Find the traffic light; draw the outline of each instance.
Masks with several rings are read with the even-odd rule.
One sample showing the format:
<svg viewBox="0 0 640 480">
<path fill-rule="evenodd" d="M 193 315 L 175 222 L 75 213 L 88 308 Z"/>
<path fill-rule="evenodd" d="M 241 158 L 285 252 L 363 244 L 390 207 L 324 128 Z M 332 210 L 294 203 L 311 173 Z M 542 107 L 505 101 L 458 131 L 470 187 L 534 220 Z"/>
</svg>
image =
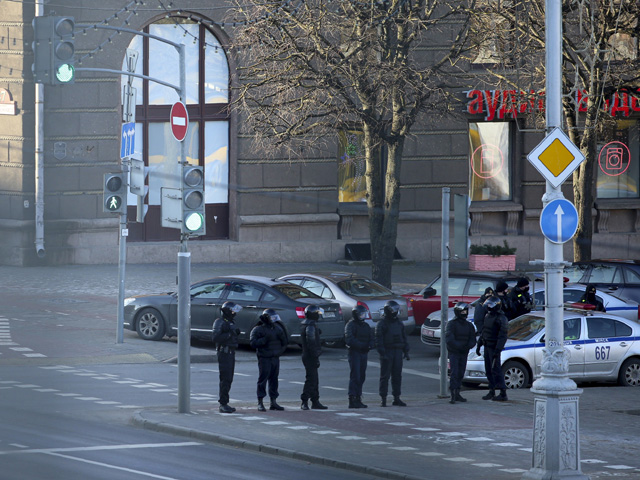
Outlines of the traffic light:
<svg viewBox="0 0 640 480">
<path fill-rule="evenodd" d="M 467 259 L 470 247 L 469 230 L 471 225 L 470 212 L 469 214 L 470 199 L 468 195 L 454 194 L 454 254 L 459 258 Z"/>
<path fill-rule="evenodd" d="M 182 167 L 181 194 L 182 202 L 181 229 L 181 233 L 193 236 L 204 235 L 206 230 L 205 225 L 204 173 L 203 167 L 187 165 Z"/>
<path fill-rule="evenodd" d="M 32 47 L 34 54 L 34 60 L 32 71 L 36 82 L 54 85 L 73 83 L 75 78 L 74 56 L 75 52 L 75 38 L 74 34 L 75 22 L 73 17 L 59 16 L 40 16 L 33 19 L 32 23 L 34 30 L 34 40 Z"/>
<path fill-rule="evenodd" d="M 144 161 L 140 159 L 131 158 L 129 191 L 133 194 L 137 196 L 137 208 L 136 221 L 139 223 L 143 223 L 149 206 L 144 203 L 144 199 L 149 191 L 149 187 L 145 183 L 150 169 L 144 165 Z"/>
<path fill-rule="evenodd" d="M 121 172 L 116 173 L 108 173 L 104 174 L 103 189 L 103 211 L 106 213 L 117 213 L 122 214 L 126 213 L 127 203 L 127 184 L 125 174 Z"/>
</svg>

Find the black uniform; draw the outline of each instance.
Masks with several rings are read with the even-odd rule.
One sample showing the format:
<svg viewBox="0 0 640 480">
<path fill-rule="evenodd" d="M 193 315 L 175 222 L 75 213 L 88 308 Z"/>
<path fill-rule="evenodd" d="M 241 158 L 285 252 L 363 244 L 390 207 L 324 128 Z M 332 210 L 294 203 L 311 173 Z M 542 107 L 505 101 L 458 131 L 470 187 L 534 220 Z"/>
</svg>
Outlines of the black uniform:
<svg viewBox="0 0 640 480">
<path fill-rule="evenodd" d="M 508 323 L 507 317 L 499 310 L 491 311 L 485 316 L 482 338 L 484 346 L 484 356 L 485 370 L 489 384 L 490 392 L 494 392 L 496 388 L 504 391 L 506 397 L 506 387 L 501 366 L 501 352 L 504 348 L 507 339 Z"/>
<path fill-rule="evenodd" d="M 509 321 L 510 320 L 530 312 L 532 308 L 532 300 L 528 290 L 529 290 L 529 281 L 525 278 L 521 278 L 518 282 L 516 286 L 512 288 L 508 296 L 510 304 L 512 310 L 510 315 L 507 315 Z"/>
<path fill-rule="evenodd" d="M 358 319 L 352 318 L 347 324 L 345 328 L 345 342 L 348 349 L 348 358 L 350 369 L 350 374 L 348 392 L 349 397 L 353 401 L 352 396 L 359 400 L 362 395 L 362 388 L 365 381 L 368 356 L 369 351 L 374 345 L 374 338 L 372 334 L 371 327 L 362 319 Z"/>
<path fill-rule="evenodd" d="M 403 356 L 408 357 L 409 347 L 402 322 L 399 320 L 397 310 L 394 315 L 388 311 L 387 306 L 385 306 L 385 312 L 382 319 L 377 324 L 375 330 L 376 348 L 380 356 L 380 362 L 381 366 L 379 386 L 379 394 L 382 399 L 382 406 L 386 406 L 386 398 L 388 391 L 388 386 L 389 380 L 391 377 L 392 394 L 394 398 L 394 404 L 404 406 L 400 399 L 402 378 Z M 397 303 L 392 301 L 387 303 Z"/>
<path fill-rule="evenodd" d="M 259 365 L 259 375 L 257 383 L 257 396 L 260 403 L 267 393 L 267 383 L 269 396 L 273 403 L 279 395 L 278 390 L 278 379 L 280 362 L 279 358 L 286 348 L 288 342 L 286 334 L 279 322 L 266 321 L 263 314 L 259 322 L 252 330 L 250 334 L 250 344 L 254 349 L 255 347 Z"/>
<path fill-rule="evenodd" d="M 229 404 L 229 392 L 233 381 L 235 365 L 235 352 L 238 345 L 238 336 L 239 332 L 233 320 L 233 316 L 223 313 L 223 317 L 217 318 L 213 324 L 212 341 L 216 344 L 218 365 L 219 369 L 219 403 L 223 406 Z"/>
<path fill-rule="evenodd" d="M 585 292 L 580 299 L 580 303 L 594 305 L 596 311 L 607 312 L 603 304 L 596 296 L 596 287 L 592 284 L 588 284 L 585 290 Z"/>
<path fill-rule="evenodd" d="M 302 361 L 305 368 L 305 381 L 301 398 L 304 405 L 310 399 L 313 404 L 317 404 L 319 400 L 319 384 L 318 369 L 320 365 L 321 343 L 319 329 L 315 320 L 307 317 L 301 324 L 302 357 Z"/>
<path fill-rule="evenodd" d="M 472 324 L 465 318 L 456 314 L 455 318 L 447 323 L 446 332 L 446 341 L 451 370 L 450 379 L 450 389 L 452 392 L 460 390 L 462 381 L 466 367 L 469 350 L 473 348 L 476 344 L 476 331 Z"/>
</svg>

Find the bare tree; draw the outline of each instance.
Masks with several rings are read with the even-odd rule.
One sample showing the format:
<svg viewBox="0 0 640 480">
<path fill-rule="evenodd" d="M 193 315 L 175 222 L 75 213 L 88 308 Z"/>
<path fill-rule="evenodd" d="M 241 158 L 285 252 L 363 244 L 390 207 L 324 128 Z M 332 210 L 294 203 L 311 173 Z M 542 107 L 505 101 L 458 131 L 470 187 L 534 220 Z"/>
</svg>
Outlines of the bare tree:
<svg viewBox="0 0 640 480">
<path fill-rule="evenodd" d="M 586 159 L 573 175 L 573 194 L 579 217 L 578 229 L 573 241 L 575 261 L 591 259 L 593 228 L 592 209 L 595 198 L 599 147 L 613 139 L 616 117 L 640 110 L 638 99 L 638 44 L 640 4 L 635 1 L 613 0 L 563 0 L 562 5 L 563 35 L 562 55 L 563 61 L 563 112 L 568 133 L 572 141 L 580 148 Z M 521 92 L 520 102 L 539 101 L 539 97 L 526 97 L 531 94 L 536 95 L 544 89 L 545 0 L 481 0 L 479 8 L 474 12 L 470 37 L 481 46 L 482 54 L 470 59 L 477 61 L 479 57 L 489 73 L 500 84 Z M 539 112 L 525 112 L 518 106 L 512 106 L 522 118 L 529 113 L 530 125 L 544 126 Z"/>
<path fill-rule="evenodd" d="M 366 199 L 368 205 L 373 279 L 390 287 L 394 251 L 396 243 L 400 196 L 400 177 L 405 140 L 423 112 L 449 114 L 447 98 L 451 85 L 451 73 L 459 56 L 466 31 L 465 14 L 460 3 L 441 0 L 339 1 L 321 0 L 258 2 L 235 0 L 234 20 L 239 27 L 234 41 L 239 53 L 240 86 L 236 105 L 241 106 L 246 128 L 251 130 L 262 150 L 288 150 L 289 155 L 298 157 L 301 146 L 314 148 L 345 130 L 361 131 L 366 168 Z M 447 38 L 448 46 L 442 51 L 435 53 L 426 48 L 430 40 Z M 381 152 L 386 152 L 386 172 L 380 160 Z"/>
</svg>

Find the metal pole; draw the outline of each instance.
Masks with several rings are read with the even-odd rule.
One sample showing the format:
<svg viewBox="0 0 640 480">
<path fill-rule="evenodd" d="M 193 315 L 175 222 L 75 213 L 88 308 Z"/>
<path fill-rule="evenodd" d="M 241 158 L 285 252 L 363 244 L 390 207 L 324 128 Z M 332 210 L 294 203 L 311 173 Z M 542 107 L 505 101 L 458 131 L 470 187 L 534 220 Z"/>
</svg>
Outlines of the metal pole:
<svg viewBox="0 0 640 480">
<path fill-rule="evenodd" d="M 534 409 L 534 424 L 532 458 L 532 467 L 522 478 L 528 480 L 580 480 L 590 478 L 581 473 L 578 403 L 581 392 L 568 375 L 569 352 L 564 346 L 563 309 L 563 246 L 545 239 L 544 251 L 545 303 L 545 341 L 540 378 L 534 382 L 531 391 L 535 394 Z M 546 26 L 545 38 L 546 46 L 546 115 L 547 133 L 562 126 L 562 0 L 545 0 Z M 553 187 L 547 180 L 545 193 L 542 198 L 543 206 L 563 196 L 560 188 Z"/>
<path fill-rule="evenodd" d="M 119 257 L 118 280 L 118 299 L 116 343 L 123 343 L 124 313 L 125 281 L 126 253 L 126 239 L 128 234 L 127 223 L 127 213 L 126 206 L 124 212 L 120 214 L 119 237 Z M 123 159 L 122 164 L 122 171 L 126 182 L 129 170 L 127 159 Z M 123 200 L 126 205 L 127 200 L 126 196 Z"/>
<path fill-rule="evenodd" d="M 190 413 L 190 328 L 191 324 L 190 311 L 191 306 L 189 289 L 190 285 L 190 253 L 185 251 L 178 252 L 178 413 Z"/>
<path fill-rule="evenodd" d="M 35 188 L 35 247 L 38 258 L 44 258 L 46 254 L 44 243 L 44 117 L 44 84 L 36 82 L 35 87 Z M 43 16 L 44 12 L 43 0 L 38 0 L 35 4 L 35 17 Z"/>
<path fill-rule="evenodd" d="M 187 242 L 188 236 L 181 233 L 181 248 L 178 254 L 178 413 L 190 413 L 190 332 L 191 320 L 190 316 L 191 310 L 190 295 L 189 291 L 190 287 L 191 265 Z M 186 106 L 186 91 L 185 46 L 183 43 L 179 48 L 180 66 L 180 99 Z M 181 147 L 180 169 L 182 178 L 182 171 L 187 163 L 186 158 L 186 145 L 183 139 Z"/>
<path fill-rule="evenodd" d="M 440 349 L 440 397 L 447 397 L 448 359 L 448 355 L 445 336 L 448 317 L 448 294 L 449 258 L 450 254 L 449 249 L 449 242 L 450 200 L 450 188 L 445 186 L 442 190 L 442 223 L 441 272 L 442 289 L 441 294 L 441 326 Z"/>
</svg>

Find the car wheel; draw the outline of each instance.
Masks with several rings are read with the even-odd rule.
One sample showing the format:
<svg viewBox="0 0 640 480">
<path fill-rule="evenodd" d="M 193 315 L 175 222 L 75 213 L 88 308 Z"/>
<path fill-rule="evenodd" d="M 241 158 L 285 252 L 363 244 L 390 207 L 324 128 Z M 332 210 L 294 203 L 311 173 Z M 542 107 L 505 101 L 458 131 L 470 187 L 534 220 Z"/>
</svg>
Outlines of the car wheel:
<svg viewBox="0 0 640 480">
<path fill-rule="evenodd" d="M 527 387 L 529 385 L 530 377 L 528 370 L 522 363 L 515 361 L 509 361 L 504 364 L 503 369 L 504 378 L 507 389 L 518 389 Z"/>
<path fill-rule="evenodd" d="M 151 308 L 147 308 L 142 310 L 138 316 L 136 324 L 136 330 L 138 334 L 142 339 L 155 341 L 160 340 L 164 337 L 165 331 L 165 326 L 164 321 L 161 315 L 157 310 Z"/>
<path fill-rule="evenodd" d="M 640 359 L 636 358 L 630 358 L 624 362 L 620 370 L 618 380 L 619 384 L 623 386 L 640 386 Z"/>
</svg>

